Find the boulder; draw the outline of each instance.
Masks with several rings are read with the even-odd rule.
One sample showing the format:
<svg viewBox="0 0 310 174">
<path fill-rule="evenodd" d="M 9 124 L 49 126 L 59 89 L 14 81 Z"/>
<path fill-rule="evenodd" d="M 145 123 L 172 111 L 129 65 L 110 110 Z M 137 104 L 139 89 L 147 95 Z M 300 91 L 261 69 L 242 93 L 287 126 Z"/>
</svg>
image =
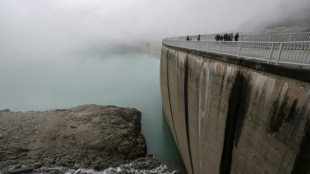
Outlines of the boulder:
<svg viewBox="0 0 310 174">
<path fill-rule="evenodd" d="M 101 170 L 110 167 L 114 167 L 146 155 L 146 143 L 141 131 L 141 113 L 137 110 L 133 108 L 127 108 L 111 106 L 87 105 L 84 105 L 69 109 L 59 109 L 40 112 L 3 112 L 0 116 L 0 128 L 4 128 L 1 133 L 0 160 L 0 170 L 4 169 L 14 161 L 27 163 L 28 170 L 39 167 L 50 167 L 58 165 L 70 168 L 76 168 L 80 167 L 89 168 L 94 167 Z M 7 172 L 20 172 L 16 168 L 16 171 L 4 171 Z"/>
</svg>

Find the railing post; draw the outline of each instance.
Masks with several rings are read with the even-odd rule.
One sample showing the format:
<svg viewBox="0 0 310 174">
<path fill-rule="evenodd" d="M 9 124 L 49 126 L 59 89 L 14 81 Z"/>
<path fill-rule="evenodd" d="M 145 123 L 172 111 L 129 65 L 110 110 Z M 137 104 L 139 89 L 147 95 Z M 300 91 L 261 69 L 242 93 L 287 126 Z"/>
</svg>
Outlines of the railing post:
<svg viewBox="0 0 310 174">
<path fill-rule="evenodd" d="M 268 65 L 270 63 L 272 58 L 274 47 L 274 43 L 272 43 L 271 50 L 269 56 Z"/>
<path fill-rule="evenodd" d="M 290 34 L 289 41 L 290 43 L 292 36 L 292 34 Z"/>
<path fill-rule="evenodd" d="M 240 58 L 241 52 L 241 46 L 242 42 L 238 42 L 241 43 L 239 45 L 238 58 Z"/>
<path fill-rule="evenodd" d="M 278 61 L 279 62 L 282 50 L 282 43 L 280 43 L 280 45 L 277 57 L 276 64 L 277 65 L 278 65 Z"/>
<path fill-rule="evenodd" d="M 221 50 L 222 42 L 220 42 L 219 47 L 219 52 L 217 53 L 221 53 Z"/>
</svg>

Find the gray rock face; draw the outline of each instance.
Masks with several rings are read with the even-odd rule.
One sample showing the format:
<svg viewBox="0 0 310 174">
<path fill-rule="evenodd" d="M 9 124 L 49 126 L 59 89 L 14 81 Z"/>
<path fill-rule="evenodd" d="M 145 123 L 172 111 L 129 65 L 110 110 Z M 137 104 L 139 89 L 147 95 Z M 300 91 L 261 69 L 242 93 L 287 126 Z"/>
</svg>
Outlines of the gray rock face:
<svg viewBox="0 0 310 174">
<path fill-rule="evenodd" d="M 123 108 L 112 106 L 85 105 L 69 109 L 59 109 L 42 112 L 3 112 L 0 116 L 0 171 L 5 172 L 18 172 L 24 169 L 34 169 L 42 167 L 61 166 L 71 168 L 92 168 L 101 170 L 110 167 L 114 167 L 124 163 L 127 163 L 135 159 L 146 155 L 146 143 L 141 131 L 141 114 L 138 110 L 131 108 Z M 10 166 L 15 166 L 14 170 Z"/>
</svg>

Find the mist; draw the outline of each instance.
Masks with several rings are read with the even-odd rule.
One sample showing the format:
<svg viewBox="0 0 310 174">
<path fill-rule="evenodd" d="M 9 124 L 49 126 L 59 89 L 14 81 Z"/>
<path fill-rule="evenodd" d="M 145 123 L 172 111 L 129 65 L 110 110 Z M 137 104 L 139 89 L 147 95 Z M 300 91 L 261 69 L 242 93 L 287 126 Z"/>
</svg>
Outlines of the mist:
<svg viewBox="0 0 310 174">
<path fill-rule="evenodd" d="M 69 108 L 85 104 L 112 105 L 136 108 L 142 112 L 142 131 L 148 143 L 148 152 L 157 156 L 172 167 L 181 168 L 182 164 L 168 127 L 163 116 L 159 78 L 160 64 L 159 55 L 155 58 L 151 54 L 139 53 L 149 48 L 151 42 L 160 45 L 162 38 L 179 36 L 240 31 L 246 28 L 246 22 L 268 13 L 281 15 L 280 11 L 283 1 L 279 0 L 187 0 L 0 0 L 0 110 L 8 108 L 12 111 L 28 111 L 32 110 L 41 111 L 52 109 Z M 293 15 L 302 5 L 290 10 L 288 16 Z M 261 25 L 268 26 L 267 18 L 263 17 Z"/>
<path fill-rule="evenodd" d="M 310 0 L 281 0 L 278 5 L 271 9 L 250 19 L 238 27 L 238 29 L 246 32 L 262 30 L 271 29 L 272 32 L 291 32 L 302 31 L 300 32 L 310 31 Z"/>
<path fill-rule="evenodd" d="M 93 0 L 48 0 L 44 1 L 40 0 L 1 0 L 0 5 L 0 54 L 1 58 L 7 57 L 12 58 L 37 57 L 44 58 L 64 55 L 66 53 L 79 50 L 94 51 L 93 48 L 107 50 L 111 47 L 111 44 L 117 45 L 121 43 L 128 45 L 135 44 L 142 41 L 159 40 L 163 38 L 168 37 L 192 34 L 213 33 L 228 31 L 232 31 L 249 19 L 256 16 L 269 9 L 275 8 L 280 0 L 269 1 L 267 0 L 257 0 L 253 1 L 241 0 L 232 1 L 226 0 L 193 1 L 183 0 L 118 0 L 111 1 Z"/>
</svg>

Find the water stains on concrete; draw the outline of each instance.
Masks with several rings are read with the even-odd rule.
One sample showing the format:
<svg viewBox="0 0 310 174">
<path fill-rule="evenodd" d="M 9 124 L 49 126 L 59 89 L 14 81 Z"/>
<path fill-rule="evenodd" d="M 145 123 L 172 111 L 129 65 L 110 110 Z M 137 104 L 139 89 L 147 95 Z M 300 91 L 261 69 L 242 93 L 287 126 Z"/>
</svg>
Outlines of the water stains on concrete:
<svg viewBox="0 0 310 174">
<path fill-rule="evenodd" d="M 305 134 L 300 144 L 300 150 L 297 156 L 296 157 L 294 165 L 292 172 L 292 174 L 306 174 L 310 173 L 310 135 L 310 120 L 308 120 L 305 129 Z"/>
<path fill-rule="evenodd" d="M 305 76 L 309 72 L 302 72 L 300 81 L 290 78 L 297 76 L 300 72 L 292 70 L 265 65 L 248 60 L 241 61 L 232 57 L 218 55 L 171 47 L 164 45 L 161 61 L 161 84 L 163 103 L 168 122 L 176 140 L 188 173 L 219 173 L 223 174 L 236 173 L 302 173 L 309 172 L 310 156 L 310 123 L 305 124 L 310 118 L 310 76 Z M 294 72 L 293 76 L 288 74 Z"/>
</svg>

